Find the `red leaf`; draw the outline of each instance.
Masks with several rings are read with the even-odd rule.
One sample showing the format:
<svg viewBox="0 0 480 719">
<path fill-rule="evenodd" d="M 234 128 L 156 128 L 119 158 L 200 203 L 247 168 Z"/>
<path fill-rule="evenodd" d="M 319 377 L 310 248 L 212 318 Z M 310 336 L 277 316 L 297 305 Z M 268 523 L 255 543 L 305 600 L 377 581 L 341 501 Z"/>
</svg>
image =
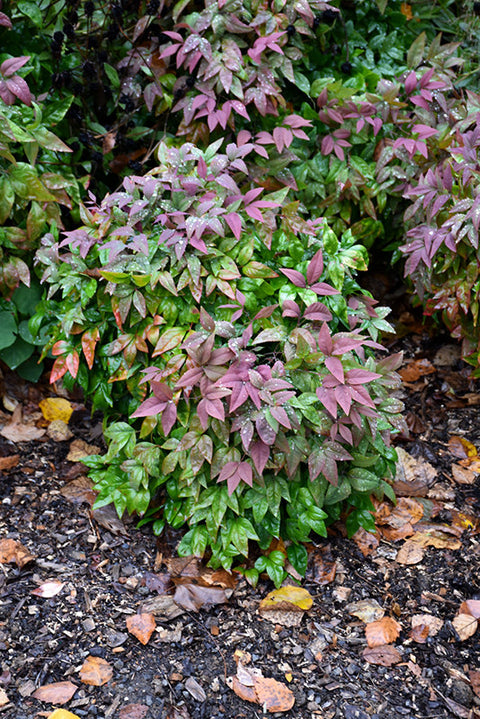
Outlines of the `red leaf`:
<svg viewBox="0 0 480 719">
<path fill-rule="evenodd" d="M 7 87 L 10 92 L 27 105 L 30 106 L 32 99 L 31 93 L 27 83 L 24 79 L 17 75 L 15 75 L 6 81 Z"/>
<path fill-rule="evenodd" d="M 259 475 L 262 475 L 269 458 L 270 454 L 270 450 L 268 445 L 261 441 L 258 441 L 251 445 L 250 450 L 250 455 L 254 463 L 256 469 Z"/>
<path fill-rule="evenodd" d="M 66 357 L 59 357 L 54 363 L 50 376 L 50 383 L 52 384 L 57 381 L 67 373 L 68 369 L 66 363 Z"/>
<path fill-rule="evenodd" d="M 172 428 L 176 421 L 177 415 L 177 408 L 174 402 L 170 401 L 167 405 L 162 414 L 161 422 L 162 426 L 165 436 L 167 436 Z"/>
<path fill-rule="evenodd" d="M 326 367 L 330 372 L 339 382 L 344 383 L 345 379 L 343 366 L 341 360 L 333 357 L 326 357 L 325 362 Z"/>
<path fill-rule="evenodd" d="M 327 355 L 331 355 L 333 348 L 333 343 L 330 331 L 327 324 L 325 322 L 319 332 L 318 337 L 318 346 L 320 351 Z"/>
<path fill-rule="evenodd" d="M 98 326 L 83 333 L 81 342 L 84 355 L 89 369 L 92 369 L 94 360 L 95 351 L 95 347 L 100 337 Z"/>
<path fill-rule="evenodd" d="M 21 67 L 27 63 L 31 56 L 21 56 L 19 57 L 9 58 L 3 62 L 0 66 L 0 74 L 6 78 L 10 77 L 16 73 Z"/>
<path fill-rule="evenodd" d="M 68 371 L 69 371 L 73 378 L 75 378 L 77 374 L 79 366 L 79 356 L 77 352 L 73 350 L 73 352 L 66 356 L 66 366 Z"/>
</svg>

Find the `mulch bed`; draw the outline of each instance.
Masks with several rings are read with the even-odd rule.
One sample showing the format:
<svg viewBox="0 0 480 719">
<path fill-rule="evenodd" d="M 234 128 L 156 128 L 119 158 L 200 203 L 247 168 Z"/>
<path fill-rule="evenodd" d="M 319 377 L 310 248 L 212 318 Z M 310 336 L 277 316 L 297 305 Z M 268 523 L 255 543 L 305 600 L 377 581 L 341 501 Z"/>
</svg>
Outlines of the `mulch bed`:
<svg viewBox="0 0 480 719">
<path fill-rule="evenodd" d="M 0 684 L 11 702 L 0 710 L 0 716 L 19 719 L 48 716 L 54 707 L 31 697 L 37 687 L 53 682 L 71 680 L 79 688 L 65 708 L 80 717 L 168 719 L 232 719 L 263 716 L 262 707 L 237 697 L 226 684 L 226 676 L 235 673 L 234 653 L 238 648 L 251 654 L 254 667 L 288 685 L 295 695 L 295 707 L 284 715 L 293 719 L 376 719 L 387 717 L 422 719 L 480 716 L 480 700 L 473 690 L 468 671 L 480 670 L 479 633 L 461 642 L 451 622 L 463 600 L 480 599 L 480 541 L 475 527 L 464 529 L 459 550 L 427 548 L 422 562 L 411 567 L 394 561 L 401 542 L 382 542 L 376 551 L 365 558 L 355 543 L 336 532 L 312 546 L 312 559 L 326 544 L 337 571 L 332 582 L 317 584 L 312 566 L 303 585 L 315 599 L 312 609 L 305 614 L 299 626 L 286 627 L 272 623 L 257 613 L 260 600 L 274 587 L 263 577 L 255 591 L 240 579 L 228 603 L 195 612 L 187 611 L 169 621 L 157 617 L 157 630 L 145 647 L 127 631 L 125 619 L 156 594 L 146 583 L 147 574 L 160 569 L 157 541 L 148 528 L 137 529 L 127 518 L 125 535 L 108 515 L 96 520 L 87 503 L 72 504 L 60 492 L 76 472 L 66 459 L 70 442 L 35 441 L 17 445 L 2 439 L 0 457 L 20 452 L 19 465 L 0 474 L 0 536 L 18 540 L 36 558 L 21 568 L 9 563 L 0 566 Z M 475 399 L 476 388 L 464 363 L 453 361 L 406 387 L 403 393 L 412 430 L 400 443 L 413 457 L 425 457 L 438 470 L 438 483 L 447 498 L 437 520 L 448 523 L 454 508 L 474 517 L 480 516 L 480 481 L 462 486 L 452 481 L 451 460 L 446 444 L 452 435 L 462 435 L 480 449 L 480 424 Z M 391 667 L 367 663 L 362 654 L 366 646 L 364 624 L 346 611 L 345 604 L 367 598 L 374 599 L 403 626 L 396 644 L 403 661 Z M 101 687 L 81 683 L 78 672 L 88 655 L 104 658 L 113 668 L 113 679 Z M 445 621 L 439 633 L 418 644 L 410 636 L 412 614 L 430 613 Z M 412 335 L 400 342 L 410 357 L 435 357 L 441 345 Z M 86 413 L 78 412 L 70 424 L 76 438 L 98 443 L 98 432 Z M 65 582 L 61 592 L 50 599 L 30 594 L 35 587 L 51 579 Z M 196 680 L 206 695 L 192 693 Z"/>
</svg>

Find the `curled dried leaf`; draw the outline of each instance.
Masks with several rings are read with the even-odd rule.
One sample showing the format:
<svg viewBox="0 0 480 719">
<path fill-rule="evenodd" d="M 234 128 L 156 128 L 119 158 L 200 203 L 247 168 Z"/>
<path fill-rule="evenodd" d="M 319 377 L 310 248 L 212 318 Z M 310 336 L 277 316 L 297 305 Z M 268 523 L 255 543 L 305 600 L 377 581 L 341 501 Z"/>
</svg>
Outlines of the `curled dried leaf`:
<svg viewBox="0 0 480 719">
<path fill-rule="evenodd" d="M 397 621 L 390 617 L 383 617 L 385 618 L 367 624 L 365 628 L 365 632 L 368 646 L 371 648 L 377 647 L 394 642 L 400 634 L 401 626 Z"/>
</svg>

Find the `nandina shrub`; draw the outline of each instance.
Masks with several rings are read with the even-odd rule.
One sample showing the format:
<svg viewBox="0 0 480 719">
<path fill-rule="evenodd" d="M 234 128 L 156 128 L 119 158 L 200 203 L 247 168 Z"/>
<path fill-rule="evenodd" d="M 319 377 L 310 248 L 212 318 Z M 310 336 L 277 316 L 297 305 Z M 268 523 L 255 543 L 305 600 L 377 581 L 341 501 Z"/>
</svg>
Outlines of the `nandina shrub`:
<svg viewBox="0 0 480 719">
<path fill-rule="evenodd" d="M 167 525 L 190 528 L 180 546 L 181 553 L 208 554 L 212 566 L 230 567 L 237 556 L 247 557 L 250 539 L 266 550 L 275 536 L 289 541 L 289 559 L 299 572 L 304 570 L 305 552 L 300 546 L 313 532 L 325 535 L 325 519 L 337 519 L 344 507 L 351 533 L 361 525 L 372 529 L 370 494 L 393 496 L 388 482 L 396 454 L 389 446 L 390 431 L 399 425 L 401 403 L 392 397 L 399 357 L 377 358 L 379 332 L 389 328 L 384 318 L 388 311 L 362 292 L 354 277 L 357 270 L 366 268 L 367 253 L 348 230 L 339 239 L 323 220 L 302 219 L 297 203 L 287 201 L 287 190 L 269 194 L 251 186 L 244 159 L 256 149 L 245 131 L 221 153 L 221 140 L 202 151 L 190 143 L 178 149 L 161 143 L 157 155 L 160 165 L 147 175 L 125 178 L 122 190 L 83 210 L 84 227 L 65 233 L 63 239 L 46 238 L 38 256 L 55 305 L 45 305 L 37 320 L 50 323 L 52 353 L 56 357 L 51 381 L 76 379 L 97 405 L 111 405 L 105 434 L 109 445 L 107 455 L 88 459 L 99 494 L 97 505 L 114 503 L 120 515 L 126 510 L 154 521 L 157 532 Z M 275 556 L 266 566 L 277 583 L 285 575 Z M 121 407 L 132 423 L 113 421 Z"/>
</svg>

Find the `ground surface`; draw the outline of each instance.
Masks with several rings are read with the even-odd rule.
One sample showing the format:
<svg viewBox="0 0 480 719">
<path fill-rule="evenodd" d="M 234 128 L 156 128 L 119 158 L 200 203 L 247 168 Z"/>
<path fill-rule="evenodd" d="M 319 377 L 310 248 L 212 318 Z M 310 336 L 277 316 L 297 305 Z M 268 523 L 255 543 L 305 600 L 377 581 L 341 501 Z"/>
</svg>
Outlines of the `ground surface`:
<svg viewBox="0 0 480 719">
<path fill-rule="evenodd" d="M 295 707 L 282 716 L 294 719 L 326 718 L 363 719 L 386 717 L 417 719 L 479 716 L 480 631 L 462 642 L 452 623 L 463 600 L 480 599 L 480 543 L 477 518 L 480 514 L 480 474 L 469 484 L 454 482 L 451 465 L 462 460 L 446 445 L 452 436 L 467 438 L 480 452 L 480 435 L 476 388 L 453 350 L 411 333 L 391 349 L 404 348 L 409 359 L 426 357 L 433 363 L 431 373 L 408 382 L 403 393 L 411 432 L 398 444 L 417 460 L 422 457 L 436 467 L 437 475 L 420 494 L 425 507 L 435 508 L 433 521 L 450 527 L 460 511 L 467 519 L 456 524 L 461 545 L 458 549 L 427 547 L 419 564 L 405 565 L 395 560 L 404 540 L 384 540 L 367 557 L 336 528 L 330 537 L 311 547 L 311 564 L 304 586 L 314 598 L 313 608 L 304 614 L 299 626 L 286 627 L 263 618 L 258 612 L 259 601 L 274 587 L 265 579 L 253 590 L 240 580 L 228 602 L 197 612 L 185 611 L 169 621 L 157 611 L 157 630 L 145 647 L 126 630 L 126 618 L 158 595 L 152 573 L 162 574 L 175 537 L 159 546 L 147 528 L 138 531 L 132 523 L 126 523 L 126 533 L 106 516 L 94 518 L 87 502 L 73 502 L 65 496 L 65 486 L 79 476 L 79 465 L 66 460 L 72 440 L 56 442 L 46 439 L 18 444 L 0 439 L 0 458 L 19 453 L 19 464 L 0 474 L 0 537 L 18 540 L 35 558 L 21 567 L 13 563 L 0 564 L 0 686 L 11 700 L 0 712 L 7 719 L 47 717 L 56 705 L 32 697 L 36 687 L 59 681 L 71 681 L 79 688 L 64 708 L 80 717 L 132 719 L 181 719 L 261 717 L 263 708 L 235 696 L 224 679 L 235 672 L 233 653 L 238 649 L 250 652 L 253 666 L 288 685 L 295 695 Z M 393 667 L 366 662 L 365 624 L 346 609 L 352 602 L 372 598 L 402 626 L 395 645 L 402 657 Z M 105 659 L 113 670 L 113 678 L 101 687 L 80 682 L 79 670 L 88 655 Z M 426 613 L 444 621 L 437 635 L 411 638 L 412 617 Z M 87 413 L 77 412 L 70 422 L 74 437 L 90 443 L 100 442 Z M 30 593 L 48 579 L 65 583 L 60 592 L 49 599 Z M 38 399 L 25 389 L 24 406 Z"/>
</svg>

